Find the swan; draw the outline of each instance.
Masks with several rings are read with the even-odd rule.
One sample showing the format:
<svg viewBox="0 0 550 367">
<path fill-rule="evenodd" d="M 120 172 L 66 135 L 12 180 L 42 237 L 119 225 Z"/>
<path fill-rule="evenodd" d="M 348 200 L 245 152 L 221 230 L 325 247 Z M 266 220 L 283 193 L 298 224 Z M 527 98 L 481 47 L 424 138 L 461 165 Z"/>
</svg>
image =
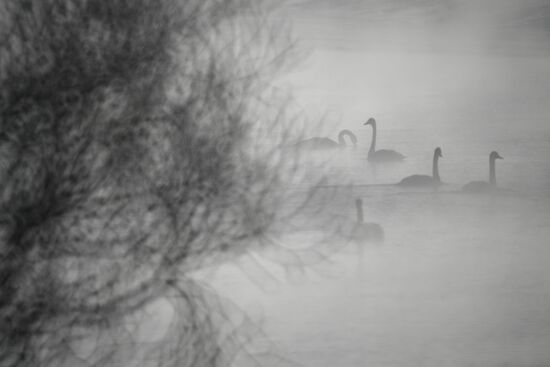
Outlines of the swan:
<svg viewBox="0 0 550 367">
<path fill-rule="evenodd" d="M 470 182 L 461 189 L 466 192 L 488 192 L 497 188 L 496 182 L 495 165 L 495 161 L 498 159 L 503 159 L 497 151 L 492 151 L 489 156 L 489 182 L 483 181 L 474 181 Z"/>
<path fill-rule="evenodd" d="M 364 242 L 365 241 L 378 242 L 382 242 L 384 239 L 384 231 L 382 227 L 378 224 L 374 223 L 368 223 L 364 222 L 363 211 L 363 204 L 361 199 L 356 199 L 355 203 L 356 207 L 357 219 L 352 232 L 352 238 L 356 241 Z"/>
<path fill-rule="evenodd" d="M 341 130 L 338 136 L 338 142 L 326 137 L 315 137 L 298 142 L 295 146 L 299 148 L 308 149 L 320 150 L 340 148 L 346 147 L 346 141 L 345 136 L 349 137 L 352 145 L 355 148 L 357 144 L 357 138 L 355 134 L 349 130 L 345 129 Z"/>
<path fill-rule="evenodd" d="M 404 186 L 416 186 L 420 187 L 433 186 L 437 186 L 441 185 L 441 180 L 439 175 L 438 164 L 438 159 L 443 157 L 442 152 L 440 147 L 438 147 L 434 150 L 433 163 L 432 176 L 426 175 L 412 175 L 405 178 L 400 181 L 397 185 Z"/>
<path fill-rule="evenodd" d="M 370 118 L 364 125 L 371 125 L 373 130 L 372 135 L 371 145 L 368 154 L 368 161 L 376 163 L 377 162 L 398 162 L 403 160 L 406 157 L 400 153 L 393 150 L 376 150 L 376 133 L 377 135 L 376 121 L 374 118 Z"/>
</svg>

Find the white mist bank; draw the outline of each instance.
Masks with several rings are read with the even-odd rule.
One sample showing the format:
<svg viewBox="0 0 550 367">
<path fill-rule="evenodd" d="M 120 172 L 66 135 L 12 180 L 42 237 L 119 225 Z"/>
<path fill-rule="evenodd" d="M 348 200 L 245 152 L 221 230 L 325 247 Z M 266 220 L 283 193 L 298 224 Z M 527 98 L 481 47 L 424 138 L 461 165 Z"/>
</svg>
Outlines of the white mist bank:
<svg viewBox="0 0 550 367">
<path fill-rule="evenodd" d="M 296 30 L 299 37 L 317 48 L 328 47 L 342 49 L 386 49 L 405 50 L 478 52 L 531 53 L 548 53 L 550 46 L 548 42 L 550 10 L 550 5 L 544 0 L 449 0 L 445 1 L 359 0 L 342 2 L 327 0 L 314 0 L 312 1 L 287 1 L 286 6 L 289 15 L 295 19 Z"/>
<path fill-rule="evenodd" d="M 299 47 L 310 50 L 309 57 L 305 58 L 302 65 L 284 79 L 295 93 L 296 103 L 302 105 L 313 126 L 324 116 L 329 120 L 322 126 L 328 130 L 359 123 L 371 116 L 393 120 L 421 120 L 420 126 L 447 126 L 462 124 L 475 133 L 488 135 L 494 127 L 518 130 L 544 127 L 550 114 L 546 101 L 550 98 L 550 77 L 547 66 L 550 59 L 550 4 L 542 0 L 426 1 L 409 2 L 405 1 L 358 0 L 349 2 L 316 0 L 291 2 L 286 8 L 294 24 Z M 504 119 L 516 121 L 511 124 L 497 122 Z"/>
</svg>

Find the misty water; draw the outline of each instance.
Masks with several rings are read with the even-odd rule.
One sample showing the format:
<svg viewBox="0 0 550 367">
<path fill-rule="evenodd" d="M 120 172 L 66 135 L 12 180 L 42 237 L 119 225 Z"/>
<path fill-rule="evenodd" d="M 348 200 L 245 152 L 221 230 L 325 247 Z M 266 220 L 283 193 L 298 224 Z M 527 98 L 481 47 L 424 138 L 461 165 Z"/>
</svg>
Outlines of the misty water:
<svg viewBox="0 0 550 367">
<path fill-rule="evenodd" d="M 297 105 L 317 131 L 309 136 L 326 136 L 335 140 L 340 129 L 351 129 L 360 140 L 356 149 L 343 149 L 330 154 L 306 153 L 302 163 L 315 178 L 327 178 L 307 205 L 323 209 L 309 212 L 311 216 L 355 219 L 354 199 L 363 198 L 366 221 L 382 224 L 386 235 L 384 244 L 349 245 L 316 243 L 324 231 L 319 228 L 282 236 L 289 246 L 319 246 L 328 257 L 301 264 L 272 261 L 259 251 L 238 262 L 221 267 L 207 279 L 216 289 L 256 321 L 277 355 L 303 366 L 538 366 L 550 365 L 550 244 L 550 68 L 550 57 L 543 50 L 546 44 L 531 32 L 508 43 L 494 37 L 486 40 L 474 29 L 486 30 L 483 14 L 473 20 L 474 30 L 458 42 L 462 28 L 447 29 L 440 39 L 432 23 L 428 29 L 402 21 L 358 26 L 357 18 L 366 14 L 341 8 L 329 1 L 321 1 L 323 13 L 306 16 L 295 10 L 297 34 L 311 51 L 305 61 L 280 84 L 293 91 Z M 403 189 L 392 184 L 413 173 L 430 174 L 434 147 L 441 146 L 440 175 L 445 184 L 439 191 Z M 407 157 L 403 163 L 372 165 L 366 161 L 372 130 L 363 124 L 370 116 L 378 119 L 378 149 L 395 149 Z M 471 180 L 489 180 L 488 154 L 495 149 L 505 158 L 496 163 L 497 184 L 506 190 L 493 195 L 462 194 L 460 187 Z M 378 2 L 353 2 L 364 10 Z M 456 47 L 442 47 L 450 34 Z M 353 19 L 340 27 L 342 19 Z"/>
</svg>

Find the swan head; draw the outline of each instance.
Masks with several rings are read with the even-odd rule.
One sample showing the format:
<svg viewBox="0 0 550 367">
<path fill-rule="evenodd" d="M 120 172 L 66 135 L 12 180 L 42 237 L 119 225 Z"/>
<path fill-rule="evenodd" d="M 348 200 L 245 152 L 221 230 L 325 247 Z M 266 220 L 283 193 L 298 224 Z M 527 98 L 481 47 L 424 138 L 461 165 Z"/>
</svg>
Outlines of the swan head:
<svg viewBox="0 0 550 367">
<path fill-rule="evenodd" d="M 364 123 L 364 125 L 373 125 L 373 127 L 376 123 L 376 120 L 375 119 L 371 117 L 372 118 L 369 118 L 367 122 Z"/>
<path fill-rule="evenodd" d="M 503 159 L 504 158 L 500 156 L 498 152 L 494 151 L 493 150 L 490 154 L 490 159 L 493 160 L 499 159 Z"/>
<path fill-rule="evenodd" d="M 434 156 L 436 157 L 441 158 L 443 157 L 441 148 L 439 147 L 437 147 L 434 151 Z"/>
</svg>

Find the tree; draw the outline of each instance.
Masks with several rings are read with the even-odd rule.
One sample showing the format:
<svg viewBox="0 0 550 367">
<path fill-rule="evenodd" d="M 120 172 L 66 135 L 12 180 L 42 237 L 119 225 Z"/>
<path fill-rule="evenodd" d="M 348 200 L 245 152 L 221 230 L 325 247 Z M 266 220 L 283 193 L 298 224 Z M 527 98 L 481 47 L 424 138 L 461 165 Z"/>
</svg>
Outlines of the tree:
<svg viewBox="0 0 550 367">
<path fill-rule="evenodd" d="M 284 136 L 278 107 L 263 99 L 267 77 L 282 65 L 279 31 L 267 24 L 254 0 L 3 0 L 0 39 L 0 366 L 84 366 L 133 365 L 191 366 L 224 364 L 231 359 L 203 302 L 203 293 L 188 274 L 206 264 L 243 251 L 277 220 L 277 192 L 286 161 L 272 150 Z M 137 347 L 123 329 L 123 319 L 159 298 L 169 296 L 178 298 L 178 323 L 163 343 Z M 74 342 L 92 335 L 101 339 L 85 359 L 73 351 Z M 259 137 L 271 133 L 271 145 Z"/>
</svg>

